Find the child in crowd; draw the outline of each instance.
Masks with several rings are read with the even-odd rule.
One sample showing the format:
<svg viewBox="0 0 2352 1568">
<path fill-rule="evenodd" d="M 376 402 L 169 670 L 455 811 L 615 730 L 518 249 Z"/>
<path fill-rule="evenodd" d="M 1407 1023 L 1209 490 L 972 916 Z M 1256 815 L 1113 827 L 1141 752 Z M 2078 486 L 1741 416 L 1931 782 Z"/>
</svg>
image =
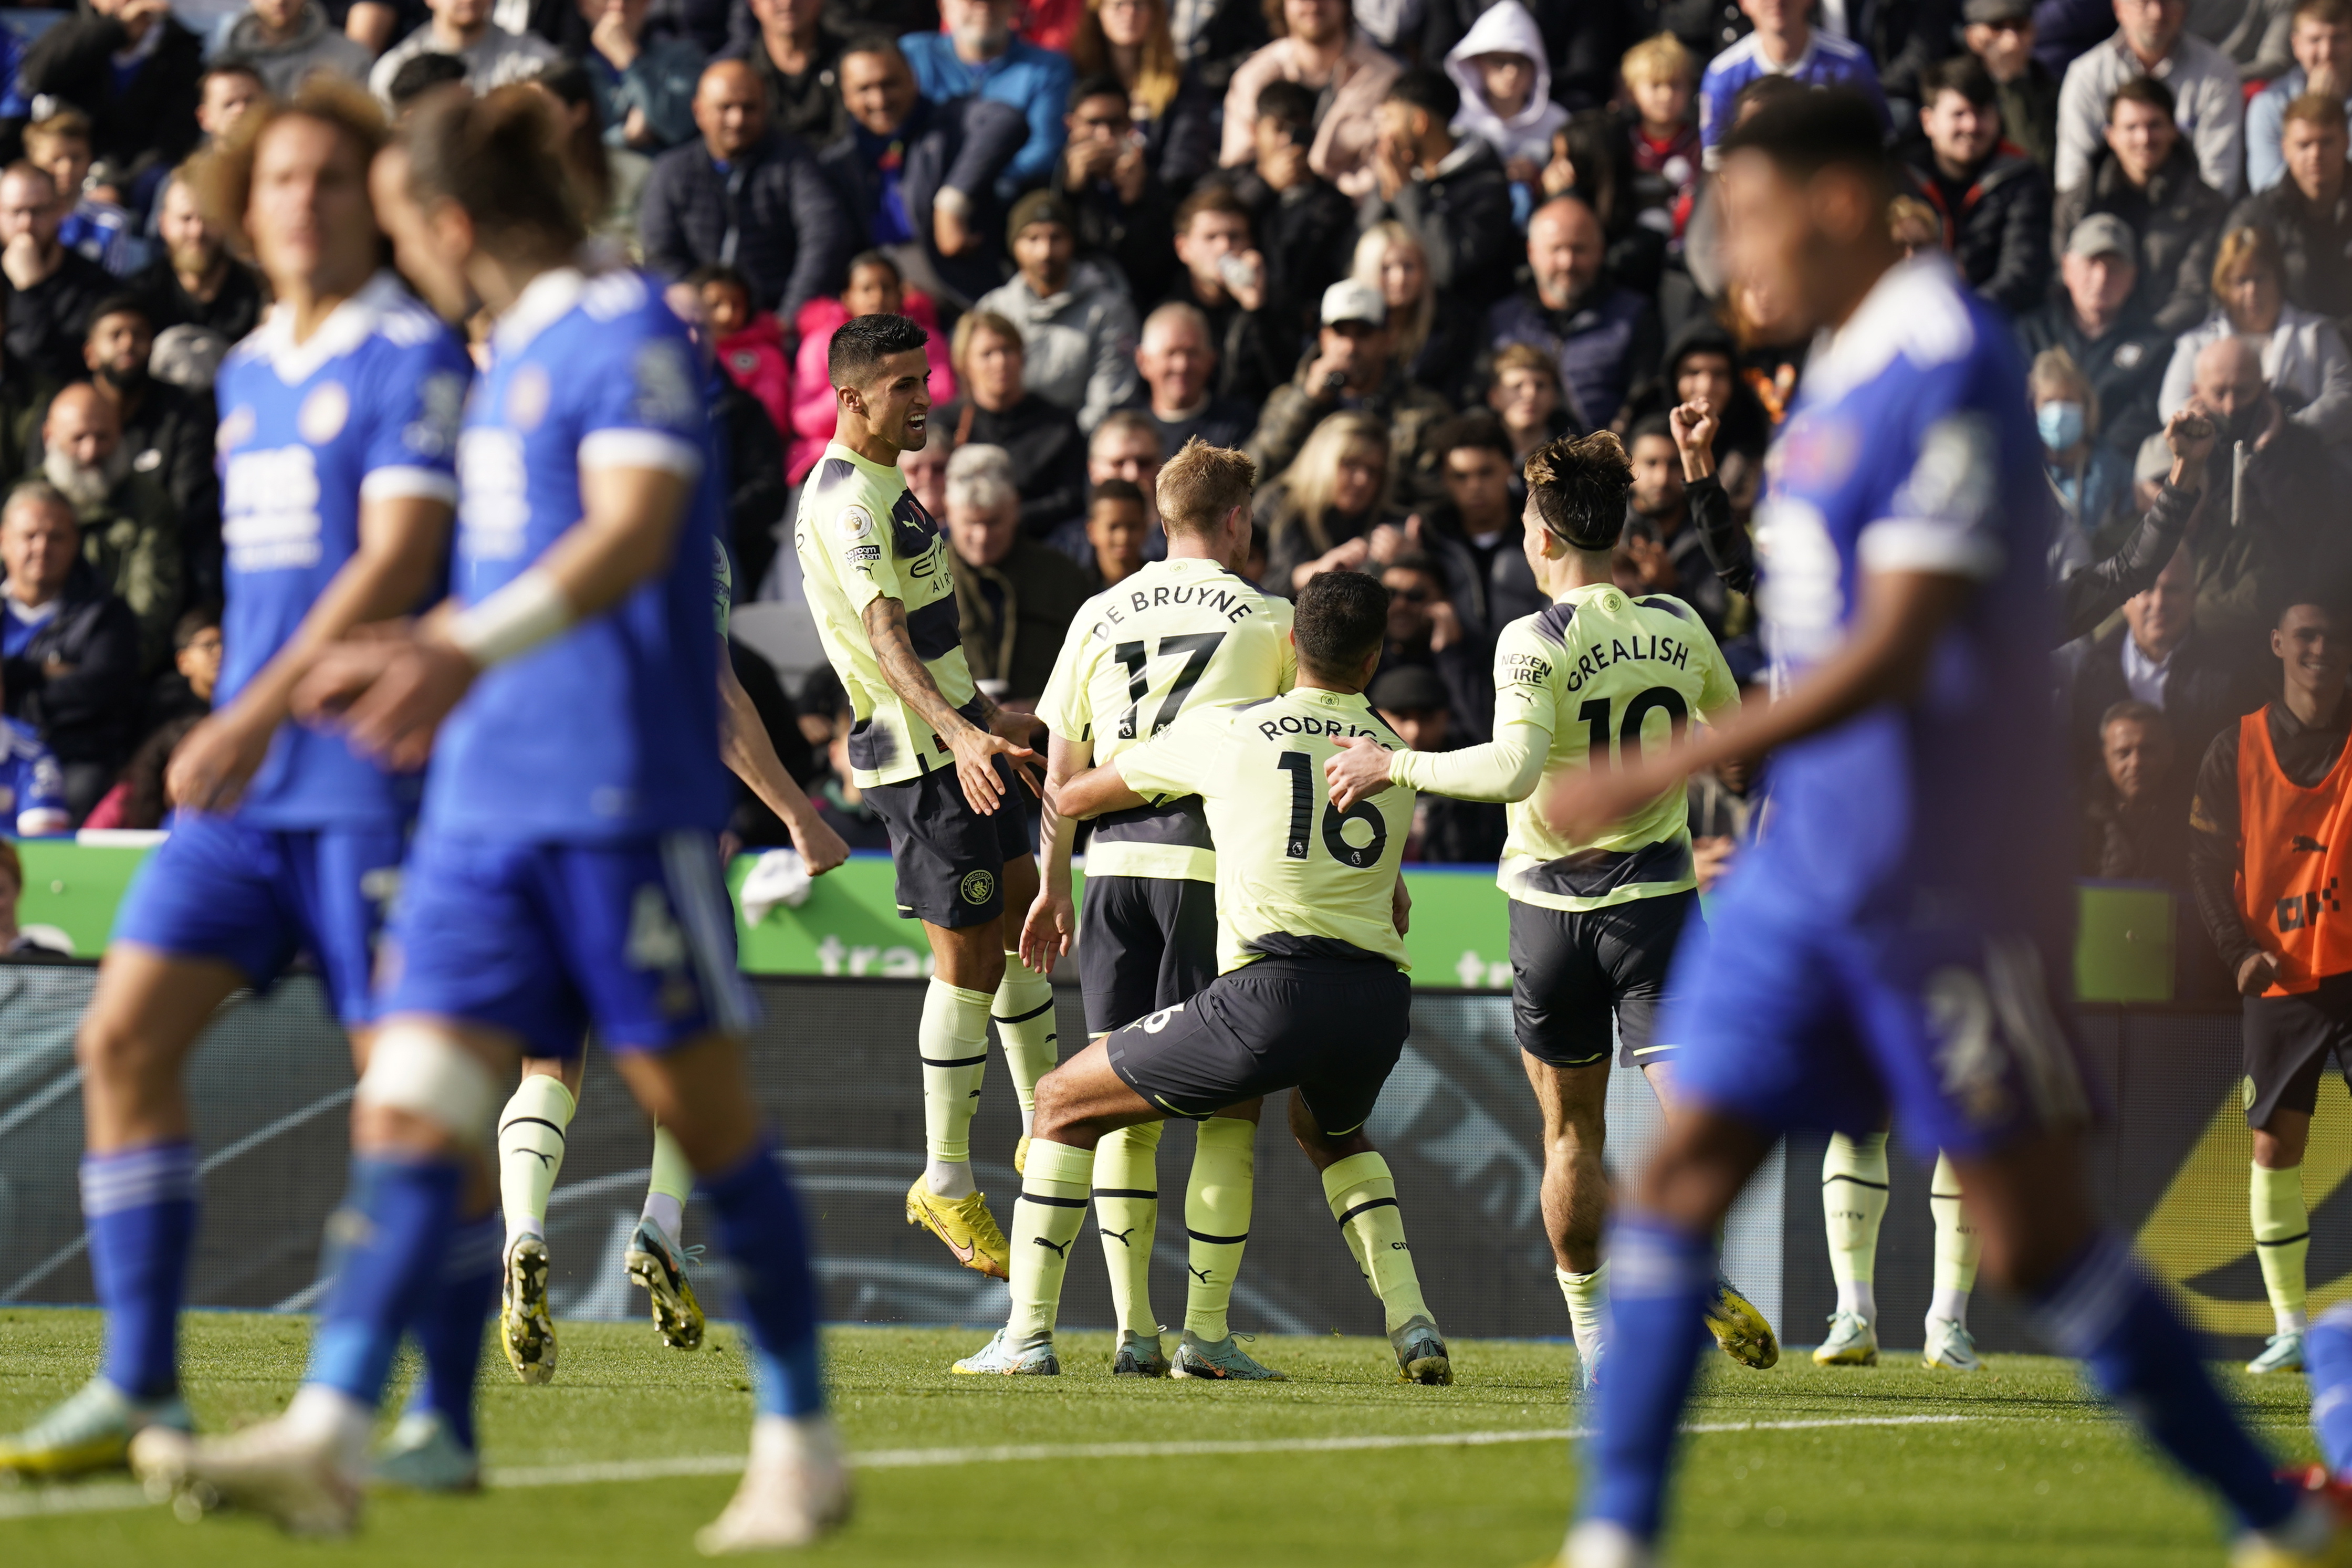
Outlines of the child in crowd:
<svg viewBox="0 0 2352 1568">
<path fill-rule="evenodd" d="M 1621 70 L 1633 107 L 1629 141 L 1636 171 L 1635 199 L 1638 207 L 1663 211 L 1671 221 L 1671 237 L 1678 245 L 1687 222 L 1701 162 L 1699 132 L 1694 113 L 1694 63 L 1688 50 L 1673 33 L 1664 31 L 1636 45 L 1622 57 Z"/>
<path fill-rule="evenodd" d="M 732 266 L 712 265 L 696 269 L 686 280 L 696 290 L 718 360 L 732 381 L 764 407 L 781 436 L 789 430 L 792 364 L 785 349 L 782 325 L 772 312 L 753 310 L 749 280 Z"/>
<path fill-rule="evenodd" d="M 89 119 L 79 110 L 60 104 L 46 118 L 26 126 L 22 136 L 26 159 L 49 174 L 56 184 L 60 204 L 69 209 L 59 229 L 59 242 L 119 277 L 128 277 L 147 264 L 150 248 L 124 207 L 84 193 L 94 159 Z"/>
<path fill-rule="evenodd" d="M 1569 431 L 1556 361 L 1530 343 L 1512 343 L 1496 352 L 1486 401 L 1501 421 L 1514 450 L 1514 488 L 1518 488 L 1517 466 L 1528 454 Z"/>
<path fill-rule="evenodd" d="M 817 297 L 803 307 L 794 324 L 800 341 L 790 424 L 778 423 L 792 437 L 787 465 L 788 483 L 799 484 L 834 435 L 837 412 L 827 366 L 827 354 L 834 331 L 848 319 L 877 314 L 904 314 L 928 333 L 929 393 L 935 410 L 954 399 L 958 388 L 950 363 L 948 340 L 940 329 L 935 305 L 926 293 L 906 288 L 897 265 L 884 253 L 871 249 L 854 258 L 848 268 L 847 283 L 840 298 Z"/>
<path fill-rule="evenodd" d="M 1086 524 L 1086 538 L 1093 555 L 1085 564 L 1089 593 L 1097 593 L 1114 585 L 1141 569 L 1150 525 L 1144 495 L 1135 482 L 1115 478 L 1099 482 L 1092 489 Z"/>
<path fill-rule="evenodd" d="M 1522 201 L 1528 198 L 1551 152 L 1553 134 L 1568 123 L 1568 110 L 1549 99 L 1551 77 L 1542 36 L 1533 16 L 1518 0 L 1500 0 L 1486 12 L 1446 56 L 1444 69 L 1461 89 L 1461 107 L 1451 125 L 1457 136 L 1478 135 L 1496 148 Z"/>
</svg>

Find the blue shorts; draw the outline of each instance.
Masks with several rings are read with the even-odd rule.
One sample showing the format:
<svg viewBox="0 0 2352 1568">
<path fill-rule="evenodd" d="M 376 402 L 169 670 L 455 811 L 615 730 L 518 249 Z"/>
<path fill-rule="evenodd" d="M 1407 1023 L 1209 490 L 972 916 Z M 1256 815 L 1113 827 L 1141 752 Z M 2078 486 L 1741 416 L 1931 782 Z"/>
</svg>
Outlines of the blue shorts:
<svg viewBox="0 0 2352 1568">
<path fill-rule="evenodd" d="M 1658 1038 L 1676 1045 L 1675 1092 L 1680 1097 L 1765 1129 L 1868 1132 L 1882 1127 L 1890 1112 L 1913 1147 L 1982 1155 L 2040 1130 L 2087 1124 L 2094 1110 L 2086 1076 L 2053 1000 L 2040 946 L 2027 934 L 1966 926 L 1937 930 L 1863 929 L 1806 921 L 1776 898 L 1747 893 L 1736 878 L 1679 947 Z"/>
<path fill-rule="evenodd" d="M 424 827 L 415 836 L 390 931 L 379 1013 L 431 1015 L 509 1032 L 537 1058 L 578 1055 L 592 1026 L 609 1050 L 659 1050 L 715 1029 L 741 1033 L 754 1021 L 756 1007 L 736 968 L 733 915 L 711 833 L 689 829 L 605 845 L 509 840 Z"/>
<path fill-rule="evenodd" d="M 232 816 L 175 813 L 168 837 L 140 868 L 119 910 L 111 938 L 177 957 L 221 960 L 240 970 L 257 989 L 267 989 L 305 951 L 321 970 L 337 1014 L 348 1027 L 373 1019 L 371 982 L 376 942 L 399 886 L 406 826 L 391 824 L 297 829 L 266 828 Z"/>
</svg>

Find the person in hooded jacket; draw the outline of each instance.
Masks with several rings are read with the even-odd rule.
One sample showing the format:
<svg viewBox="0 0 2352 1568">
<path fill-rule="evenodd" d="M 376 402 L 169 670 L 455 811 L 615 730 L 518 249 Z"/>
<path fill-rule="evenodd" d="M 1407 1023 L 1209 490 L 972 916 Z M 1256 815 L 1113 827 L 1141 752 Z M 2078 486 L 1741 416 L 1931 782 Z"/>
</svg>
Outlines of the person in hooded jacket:
<svg viewBox="0 0 2352 1568">
<path fill-rule="evenodd" d="M 1460 90 L 1460 109 L 1451 122 L 1455 136 L 1481 138 L 1500 155 L 1510 181 L 1523 195 L 1539 187 L 1542 169 L 1552 158 L 1552 136 L 1568 123 L 1569 110 L 1551 99 L 1551 73 L 1538 24 L 1519 0 L 1497 0 L 1444 57 L 1444 70 Z"/>
</svg>

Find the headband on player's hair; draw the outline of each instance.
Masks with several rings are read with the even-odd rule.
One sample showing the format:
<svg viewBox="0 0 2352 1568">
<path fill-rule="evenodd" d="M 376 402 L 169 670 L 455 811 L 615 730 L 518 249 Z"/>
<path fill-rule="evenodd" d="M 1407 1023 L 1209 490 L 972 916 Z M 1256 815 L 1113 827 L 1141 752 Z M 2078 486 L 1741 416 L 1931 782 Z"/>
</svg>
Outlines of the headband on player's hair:
<svg viewBox="0 0 2352 1568">
<path fill-rule="evenodd" d="M 1622 531 L 1633 468 L 1623 445 L 1612 432 L 1604 429 L 1581 437 L 1561 437 L 1529 455 L 1523 468 L 1530 496 L 1549 532 L 1570 547 L 1586 552 L 1612 549 Z"/>
</svg>

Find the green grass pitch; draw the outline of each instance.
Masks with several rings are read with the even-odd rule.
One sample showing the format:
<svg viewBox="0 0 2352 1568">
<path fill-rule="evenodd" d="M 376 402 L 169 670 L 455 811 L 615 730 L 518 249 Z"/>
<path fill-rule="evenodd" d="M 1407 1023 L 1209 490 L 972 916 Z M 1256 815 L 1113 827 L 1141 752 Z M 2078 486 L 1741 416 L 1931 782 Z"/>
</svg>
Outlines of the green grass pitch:
<svg viewBox="0 0 2352 1568">
<path fill-rule="evenodd" d="M 948 1362 L 981 1344 L 986 1331 L 843 1328 L 828 1334 L 838 1413 L 853 1450 L 880 1461 L 861 1469 L 856 1521 L 806 1560 L 841 1565 L 1238 1565 L 1535 1564 L 1557 1551 L 1574 1486 L 1566 1441 L 1506 1439 L 1577 1425 L 1565 1345 L 1456 1341 L 1454 1388 L 1402 1387 L 1384 1341 L 1267 1338 L 1255 1352 L 1293 1381 L 1260 1386 L 1112 1380 L 1107 1334 L 1065 1334 L 1059 1380 L 951 1377 Z M 2213 1565 L 2222 1561 L 2210 1505 L 2084 1397 L 2069 1368 L 2043 1358 L 1994 1357 L 1983 1376 L 1930 1373 L 1907 1363 L 1827 1373 L 1793 1352 L 1771 1373 L 1749 1373 L 1711 1357 L 1688 1419 L 1704 1427 L 1686 1441 L 1668 1561 L 1751 1568 L 1958 1568 L 1958 1564 Z M 482 1409 L 494 1486 L 478 1498 L 378 1500 L 356 1543 L 294 1543 L 257 1521 L 221 1515 L 191 1527 L 132 1500 L 124 1483 L 0 1492 L 0 1564 L 513 1566 L 694 1561 L 688 1537 L 726 1500 L 751 1413 L 747 1371 L 732 1328 L 713 1328 L 714 1347 L 691 1355 L 663 1350 L 643 1325 L 563 1324 L 559 1378 L 542 1389 L 517 1386 L 494 1354 L 486 1361 Z M 193 1314 L 184 1330 L 190 1395 L 201 1424 L 215 1430 L 275 1412 L 295 1386 L 310 1328 L 300 1318 Z M 0 1424 L 14 1426 L 85 1378 L 98 1348 L 94 1313 L 17 1309 L 0 1312 Z M 2232 1391 L 2284 1459 L 2310 1458 L 2302 1379 L 2246 1380 L 2230 1372 Z M 1135 1454 L 1122 1446 L 1259 1444 L 1252 1452 Z M 988 1451 L 1033 1446 L 1093 1451 L 1039 1458 Z M 1332 1442 L 1375 1438 L 1394 1446 L 1336 1449 Z"/>
</svg>

